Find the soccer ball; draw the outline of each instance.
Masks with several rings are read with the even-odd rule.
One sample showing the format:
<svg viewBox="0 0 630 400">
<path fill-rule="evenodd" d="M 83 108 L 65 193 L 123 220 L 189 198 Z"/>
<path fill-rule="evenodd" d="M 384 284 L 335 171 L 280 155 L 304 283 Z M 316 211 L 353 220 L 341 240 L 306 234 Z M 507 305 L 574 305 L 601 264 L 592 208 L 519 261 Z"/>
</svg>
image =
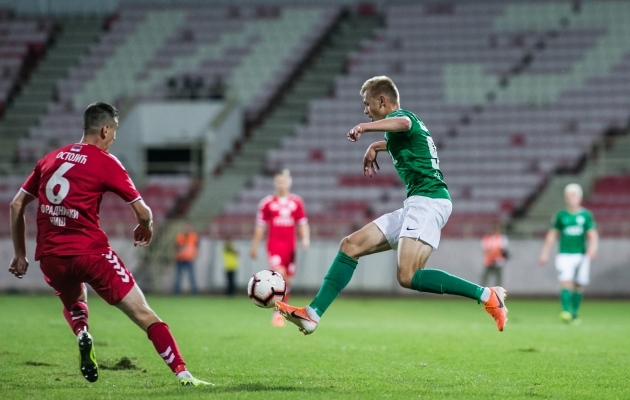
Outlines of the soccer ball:
<svg viewBox="0 0 630 400">
<path fill-rule="evenodd" d="M 249 297 L 255 305 L 264 308 L 270 308 L 274 306 L 277 301 L 281 301 L 284 297 L 286 292 L 286 283 L 281 275 L 276 272 L 269 270 L 262 270 L 253 275 L 248 284 L 248 293 Z"/>
</svg>

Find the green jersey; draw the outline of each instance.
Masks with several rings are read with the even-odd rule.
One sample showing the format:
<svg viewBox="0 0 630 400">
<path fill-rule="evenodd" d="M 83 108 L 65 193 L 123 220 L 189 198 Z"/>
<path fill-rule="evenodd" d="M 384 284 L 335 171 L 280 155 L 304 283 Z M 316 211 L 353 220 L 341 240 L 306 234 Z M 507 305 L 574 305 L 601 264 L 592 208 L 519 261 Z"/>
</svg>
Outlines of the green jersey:
<svg viewBox="0 0 630 400">
<path fill-rule="evenodd" d="M 436 147 L 428 130 L 422 121 L 414 114 L 408 111 L 399 109 L 389 114 L 386 118 L 401 117 L 408 117 L 411 121 L 411 127 L 408 131 L 394 132 L 385 132 L 384 137 L 387 142 L 387 149 L 392 159 L 394 166 L 406 187 L 407 197 L 415 195 L 438 199 L 450 199 L 448 188 L 443 179 L 443 175 L 439 168 L 439 160 Z"/>
<path fill-rule="evenodd" d="M 552 227 L 558 230 L 560 234 L 559 247 L 559 253 L 566 254 L 584 254 L 586 251 L 586 232 L 591 229 L 595 229 L 595 223 L 591 212 L 584 208 L 582 208 L 576 213 L 572 213 L 567 210 L 562 210 L 557 213 L 552 220 Z"/>
</svg>

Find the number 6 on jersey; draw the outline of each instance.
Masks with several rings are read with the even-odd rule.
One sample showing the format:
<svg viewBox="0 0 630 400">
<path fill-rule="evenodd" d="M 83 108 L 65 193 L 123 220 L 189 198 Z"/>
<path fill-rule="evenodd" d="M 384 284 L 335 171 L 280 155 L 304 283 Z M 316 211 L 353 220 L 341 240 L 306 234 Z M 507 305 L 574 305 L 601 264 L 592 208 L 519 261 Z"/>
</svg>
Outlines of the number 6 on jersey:
<svg viewBox="0 0 630 400">
<path fill-rule="evenodd" d="M 65 162 L 57 169 L 47 182 L 46 187 L 46 196 L 49 201 L 53 204 L 60 204 L 67 195 L 69 191 L 70 187 L 70 183 L 63 175 L 71 168 L 76 164 Z M 60 187 L 56 195 L 54 192 L 54 189 L 58 184 Z"/>
</svg>

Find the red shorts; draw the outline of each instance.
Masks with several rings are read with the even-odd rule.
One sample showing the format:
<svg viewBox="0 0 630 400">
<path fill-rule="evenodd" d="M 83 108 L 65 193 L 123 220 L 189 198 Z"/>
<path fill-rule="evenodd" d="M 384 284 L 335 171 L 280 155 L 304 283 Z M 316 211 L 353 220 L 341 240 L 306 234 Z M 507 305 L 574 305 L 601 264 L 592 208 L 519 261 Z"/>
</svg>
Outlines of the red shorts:
<svg viewBox="0 0 630 400">
<path fill-rule="evenodd" d="M 286 270 L 286 274 L 290 277 L 294 276 L 296 272 L 295 257 L 295 249 L 278 249 L 268 250 L 268 260 L 270 269 L 274 271 L 278 269 L 283 268 Z"/>
<path fill-rule="evenodd" d="M 40 266 L 46 281 L 56 292 L 67 309 L 78 299 L 85 289 L 84 283 L 88 283 L 108 304 L 115 305 L 121 301 L 135 285 L 135 281 L 132 275 L 126 268 L 113 250 L 106 254 L 98 255 L 70 256 L 59 257 L 53 256 L 43 258 L 40 262 Z"/>
</svg>

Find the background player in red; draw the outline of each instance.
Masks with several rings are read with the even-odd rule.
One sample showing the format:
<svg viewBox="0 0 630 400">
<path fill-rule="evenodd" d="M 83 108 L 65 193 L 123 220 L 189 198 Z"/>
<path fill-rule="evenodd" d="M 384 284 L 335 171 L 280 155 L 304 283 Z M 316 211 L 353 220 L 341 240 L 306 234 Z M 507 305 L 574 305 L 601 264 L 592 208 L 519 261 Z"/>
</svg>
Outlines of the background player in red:
<svg viewBox="0 0 630 400">
<path fill-rule="evenodd" d="M 195 386 L 209 384 L 193 377 L 187 370 L 176 343 L 168 327 L 149 306 L 131 274 L 111 248 L 106 233 L 99 228 L 99 206 L 103 193 L 111 191 L 130 204 L 138 223 L 134 231 L 134 246 L 148 246 L 152 238 L 152 213 L 141 197 L 123 166 L 108 150 L 115 139 L 118 126 L 118 111 L 106 103 L 93 103 L 84 112 L 84 133 L 81 142 L 57 149 L 39 160 L 34 169 L 10 205 L 12 239 L 15 253 L 8 270 L 19 278 L 23 277 L 29 265 L 26 255 L 24 210 L 28 204 L 38 198 L 36 260 L 40 260 L 40 267 L 48 284 L 53 287 L 64 305 L 63 314 L 78 340 L 81 373 L 90 383 L 98 380 L 98 367 L 95 356 L 92 336 L 88 332 L 87 282 L 106 301 L 122 310 L 129 318 L 147 333 L 156 350 L 175 374 L 182 386 Z"/>
<path fill-rule="evenodd" d="M 292 181 L 289 171 L 285 169 L 275 174 L 274 179 L 275 194 L 267 196 L 260 201 L 256 221 L 256 225 L 250 255 L 253 259 L 257 258 L 258 245 L 264 236 L 266 227 L 268 227 L 267 249 L 270 269 L 276 271 L 282 275 L 287 284 L 287 292 L 284 301 L 288 300 L 290 289 L 290 282 L 296 271 L 295 259 L 296 241 L 296 226 L 299 226 L 299 234 L 303 249 L 308 249 L 310 241 L 310 233 L 303 201 L 299 196 L 290 193 Z M 271 321 L 274 326 L 284 326 L 285 320 L 276 310 Z"/>
</svg>

